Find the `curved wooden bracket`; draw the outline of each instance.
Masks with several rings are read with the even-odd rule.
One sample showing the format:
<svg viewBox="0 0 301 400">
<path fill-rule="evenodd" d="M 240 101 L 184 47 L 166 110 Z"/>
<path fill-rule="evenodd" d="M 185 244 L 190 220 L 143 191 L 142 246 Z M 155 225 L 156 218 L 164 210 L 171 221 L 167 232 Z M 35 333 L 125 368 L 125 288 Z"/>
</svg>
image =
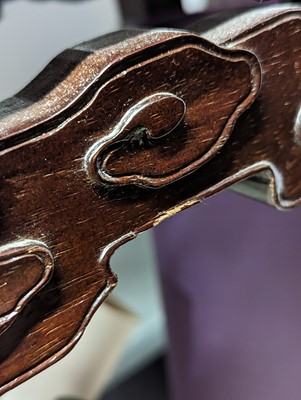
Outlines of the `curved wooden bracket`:
<svg viewBox="0 0 301 400">
<path fill-rule="evenodd" d="M 106 36 L 65 51 L 50 63 L 42 73 L 26 88 L 0 105 L 0 167 L 1 171 L 0 224 L 0 297 L 0 390 L 1 394 L 55 362 L 70 350 L 79 338 L 93 313 L 118 282 L 107 264 L 112 253 L 121 244 L 172 215 L 237 182 L 266 170 L 274 204 L 281 209 L 295 206 L 301 203 L 300 103 L 301 99 L 301 8 L 278 7 L 247 14 L 199 34 L 177 30 L 125 31 Z"/>
</svg>

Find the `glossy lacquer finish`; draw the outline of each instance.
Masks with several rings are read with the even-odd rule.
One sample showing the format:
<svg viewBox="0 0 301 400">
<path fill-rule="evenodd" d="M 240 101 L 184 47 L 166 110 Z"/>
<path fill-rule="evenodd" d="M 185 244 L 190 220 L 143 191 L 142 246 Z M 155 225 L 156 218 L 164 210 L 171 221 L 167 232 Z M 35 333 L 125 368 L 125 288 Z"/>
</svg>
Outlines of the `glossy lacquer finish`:
<svg viewBox="0 0 301 400">
<path fill-rule="evenodd" d="M 288 208 L 299 204 L 301 195 L 301 136 L 300 127 L 301 83 L 301 24 L 299 8 L 270 8 L 247 14 L 203 33 L 170 30 L 140 31 L 125 31 L 106 36 L 65 51 L 52 61 L 30 85 L 14 97 L 3 102 L 0 109 L 1 228 L 0 235 L 0 382 L 2 393 L 55 362 L 70 350 L 79 338 L 93 313 L 116 284 L 117 280 L 109 267 L 109 259 L 116 248 L 142 231 L 155 225 L 170 216 L 237 182 L 262 171 L 268 171 L 272 199 L 278 208 Z"/>
</svg>

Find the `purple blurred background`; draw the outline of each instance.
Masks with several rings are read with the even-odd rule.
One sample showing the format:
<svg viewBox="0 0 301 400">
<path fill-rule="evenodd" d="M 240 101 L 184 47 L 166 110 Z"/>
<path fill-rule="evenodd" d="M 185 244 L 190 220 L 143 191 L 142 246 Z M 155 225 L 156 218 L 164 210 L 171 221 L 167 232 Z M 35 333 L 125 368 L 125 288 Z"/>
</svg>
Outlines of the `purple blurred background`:
<svg viewBox="0 0 301 400">
<path fill-rule="evenodd" d="M 224 192 L 182 213 L 158 226 L 155 232 L 169 331 L 169 365 L 172 400 L 301 400 L 301 318 L 300 314 L 301 296 L 301 256 L 299 240 L 301 229 L 301 209 L 288 212 L 280 212 L 270 207 L 228 192 Z"/>
</svg>

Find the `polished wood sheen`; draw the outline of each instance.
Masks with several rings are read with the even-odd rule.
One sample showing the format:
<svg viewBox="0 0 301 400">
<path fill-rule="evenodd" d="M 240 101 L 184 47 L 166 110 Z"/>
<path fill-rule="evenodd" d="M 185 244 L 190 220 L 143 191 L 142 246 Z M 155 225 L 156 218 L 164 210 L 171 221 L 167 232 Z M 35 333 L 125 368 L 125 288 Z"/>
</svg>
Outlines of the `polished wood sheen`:
<svg viewBox="0 0 301 400">
<path fill-rule="evenodd" d="M 145 31 L 124 31 L 102 37 L 67 50 L 54 59 L 32 83 L 15 96 L 0 104 L 0 166 L 1 172 L 0 245 L 0 386 L 3 393 L 57 361 L 75 345 L 94 312 L 117 283 L 117 277 L 110 271 L 109 260 L 115 249 L 138 234 L 180 211 L 229 186 L 259 173 L 264 173 L 264 181 L 270 185 L 271 200 L 279 208 L 289 208 L 301 203 L 301 8 L 275 7 L 251 12 L 204 31 L 202 23 L 195 25 L 192 31 L 161 30 Z"/>
</svg>

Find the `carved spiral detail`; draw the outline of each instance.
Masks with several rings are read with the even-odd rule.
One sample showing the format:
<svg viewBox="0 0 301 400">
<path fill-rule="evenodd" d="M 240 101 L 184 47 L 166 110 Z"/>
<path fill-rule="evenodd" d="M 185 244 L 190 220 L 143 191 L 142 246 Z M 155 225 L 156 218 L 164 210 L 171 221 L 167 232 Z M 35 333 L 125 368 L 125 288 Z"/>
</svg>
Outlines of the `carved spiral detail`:
<svg viewBox="0 0 301 400">
<path fill-rule="evenodd" d="M 155 184 L 155 181 L 148 177 L 137 174 L 130 174 L 125 171 L 122 172 L 121 176 L 115 176 L 110 172 L 110 168 L 116 159 L 125 148 L 135 151 L 138 148 L 156 146 L 159 139 L 172 134 L 182 121 L 186 112 L 186 105 L 184 101 L 175 95 L 170 93 L 157 93 L 142 100 L 129 110 L 127 112 L 109 135 L 109 141 L 107 137 L 98 141 L 90 150 L 86 156 L 86 166 L 91 177 L 96 181 L 100 181 L 111 184 L 120 184 L 139 183 L 149 185 Z"/>
</svg>

